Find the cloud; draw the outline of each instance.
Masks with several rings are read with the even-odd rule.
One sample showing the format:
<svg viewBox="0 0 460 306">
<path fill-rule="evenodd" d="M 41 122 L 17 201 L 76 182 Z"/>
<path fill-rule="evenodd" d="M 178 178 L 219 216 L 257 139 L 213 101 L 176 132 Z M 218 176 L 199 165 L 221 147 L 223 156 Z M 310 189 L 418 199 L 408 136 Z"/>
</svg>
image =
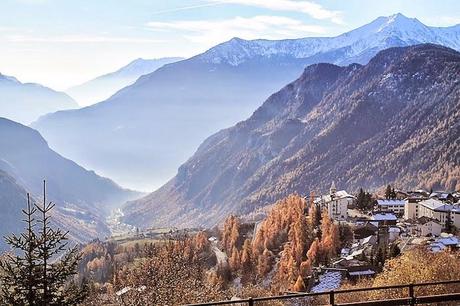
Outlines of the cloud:
<svg viewBox="0 0 460 306">
<path fill-rule="evenodd" d="M 8 42 L 27 43 L 159 43 L 166 42 L 163 40 L 142 38 L 124 37 L 99 36 L 95 35 L 69 35 L 59 36 L 41 37 L 25 35 L 8 35 L 3 38 Z"/>
<path fill-rule="evenodd" d="M 329 10 L 318 4 L 310 1 L 280 0 L 207 0 L 210 2 L 222 4 L 235 4 L 262 8 L 279 11 L 301 12 L 307 14 L 312 17 L 316 19 L 323 20 L 329 20 L 335 23 L 339 24 L 343 24 L 342 15 L 340 11 Z"/>
<path fill-rule="evenodd" d="M 151 15 L 159 15 L 163 14 L 176 12 L 190 10 L 207 7 L 215 6 L 223 4 L 224 3 L 219 2 L 215 2 L 213 3 L 209 3 L 205 4 L 197 5 L 186 6 L 169 9 L 162 10 L 153 12 Z"/>
<path fill-rule="evenodd" d="M 325 33 L 325 29 L 320 26 L 306 24 L 299 20 L 280 16 L 255 16 L 250 18 L 242 17 L 235 17 L 230 19 L 212 20 L 181 20 L 165 22 L 150 22 L 146 24 L 151 30 L 158 31 L 166 31 L 179 32 L 182 36 L 190 41 L 209 45 L 213 45 L 229 39 L 233 37 L 240 37 L 246 39 L 254 39 L 259 38 L 272 39 L 295 38 L 311 35 L 316 35 Z"/>
</svg>

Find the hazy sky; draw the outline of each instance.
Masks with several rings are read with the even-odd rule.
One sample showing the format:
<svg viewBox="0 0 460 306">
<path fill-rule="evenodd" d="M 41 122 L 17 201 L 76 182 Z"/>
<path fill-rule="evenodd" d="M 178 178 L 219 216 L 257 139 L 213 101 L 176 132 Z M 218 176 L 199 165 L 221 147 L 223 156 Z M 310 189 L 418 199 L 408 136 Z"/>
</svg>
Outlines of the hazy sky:
<svg viewBox="0 0 460 306">
<path fill-rule="evenodd" d="M 369 22 L 379 16 L 400 12 L 409 17 L 415 17 L 426 24 L 436 26 L 447 26 L 460 23 L 460 0 L 329 0 L 323 1 L 281 0 L 128 0 L 0 0 L 0 73 L 16 76 L 22 81 L 33 81 L 62 90 L 118 68 L 135 58 L 153 58 L 169 56 L 190 56 L 201 52 L 218 43 L 236 36 L 248 39 L 261 38 L 278 39 L 311 36 L 330 36 L 339 34 Z"/>
</svg>

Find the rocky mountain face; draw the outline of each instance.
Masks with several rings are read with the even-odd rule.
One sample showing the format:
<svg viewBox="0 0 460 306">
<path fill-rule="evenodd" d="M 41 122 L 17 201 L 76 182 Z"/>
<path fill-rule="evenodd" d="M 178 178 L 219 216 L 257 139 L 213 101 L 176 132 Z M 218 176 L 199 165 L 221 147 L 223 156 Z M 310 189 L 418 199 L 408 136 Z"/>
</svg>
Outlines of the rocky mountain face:
<svg viewBox="0 0 460 306">
<path fill-rule="evenodd" d="M 70 109 L 79 107 L 75 101 L 65 93 L 55 91 L 51 89 L 35 83 L 22 83 L 13 77 L 0 74 L 0 117 L 4 117 L 25 124 L 29 124 L 37 119 L 42 115 L 60 110 Z"/>
<path fill-rule="evenodd" d="M 176 176 L 159 190 L 139 200 L 127 203 L 125 207 L 125 222 L 143 226 L 160 225 L 205 226 L 213 225 L 230 213 L 247 213 L 294 192 L 303 194 L 325 191 L 333 180 L 337 186 L 353 191 L 360 187 L 375 188 L 391 182 L 402 188 L 425 187 L 459 189 L 460 157 L 460 52 L 436 45 L 426 44 L 417 46 L 391 48 L 380 52 L 366 65 L 353 64 L 345 67 L 328 64 L 317 64 L 307 67 L 300 78 L 273 95 L 247 119 L 208 138 L 188 161 L 180 167 Z"/>
<path fill-rule="evenodd" d="M 248 117 L 269 95 L 297 78 L 307 65 L 323 62 L 345 65 L 355 62 L 365 64 L 379 51 L 389 47 L 410 45 L 427 42 L 437 43 L 460 50 L 460 26 L 445 28 L 435 28 L 426 26 L 417 20 L 398 14 L 390 17 L 381 17 L 369 24 L 350 32 L 331 38 L 307 38 L 277 41 L 232 39 L 190 59 L 166 65 L 152 73 L 142 76 L 132 85 L 123 89 L 106 101 L 78 110 L 59 112 L 45 116 L 34 125 L 45 137 L 53 148 L 86 167 L 93 169 L 118 181 L 124 185 L 149 190 L 160 186 L 174 175 L 178 166 L 190 156 L 207 136 Z"/>
<path fill-rule="evenodd" d="M 15 184 L 23 189 L 12 186 L 11 179 L 1 179 L 10 185 L 4 188 L 16 190 L 4 193 L 13 197 L 15 192 L 19 194 L 14 199 L 6 199 L 0 203 L 2 210 L 6 207 L 18 207 L 23 208 L 25 204 L 24 199 L 26 189 L 34 197 L 41 199 L 43 192 L 43 180 L 47 181 L 47 196 L 49 200 L 58 204 L 55 212 L 57 216 L 56 221 L 64 225 L 78 241 L 96 237 L 103 237 L 109 233 L 104 221 L 105 217 L 113 207 L 140 196 L 139 193 L 122 188 L 109 179 L 100 176 L 81 167 L 72 161 L 61 156 L 49 148 L 46 142 L 37 131 L 8 119 L 0 118 L 0 172 L 7 173 L 10 178 L 14 178 Z M 16 218 L 10 222 L 20 221 L 21 219 Z M 22 206 L 17 206 L 20 201 Z"/>
<path fill-rule="evenodd" d="M 81 105 L 90 105 L 107 99 L 121 89 L 134 83 L 140 76 L 151 73 L 164 65 L 182 60 L 184 58 L 174 57 L 167 57 L 169 58 L 149 59 L 144 59 L 140 58 L 135 60 L 115 71 L 98 77 L 82 84 L 69 88 L 66 92 L 72 97 Z"/>
</svg>

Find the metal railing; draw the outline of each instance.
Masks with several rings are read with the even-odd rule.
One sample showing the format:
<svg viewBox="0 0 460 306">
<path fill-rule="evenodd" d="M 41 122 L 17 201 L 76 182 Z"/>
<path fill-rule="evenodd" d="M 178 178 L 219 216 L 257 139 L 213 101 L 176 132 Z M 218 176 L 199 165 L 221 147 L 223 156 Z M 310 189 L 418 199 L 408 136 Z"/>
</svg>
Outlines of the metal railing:
<svg viewBox="0 0 460 306">
<path fill-rule="evenodd" d="M 329 298 L 329 303 L 322 305 L 343 306 L 359 306 L 389 305 L 393 306 L 398 305 L 413 305 L 429 303 L 456 301 L 460 301 L 460 292 L 452 292 L 444 294 L 421 296 L 415 296 L 415 288 L 420 287 L 455 284 L 460 284 L 460 280 L 451 280 L 449 281 L 444 281 L 410 284 L 385 286 L 366 288 L 357 288 L 315 293 L 297 293 L 285 295 L 266 297 L 250 298 L 244 299 L 192 304 L 187 304 L 186 306 L 230 305 L 239 304 L 245 304 L 249 306 L 256 306 L 258 302 L 276 301 L 300 298 L 317 297 L 321 296 Z M 364 292 L 382 290 L 387 290 L 390 289 L 408 289 L 408 297 L 379 300 L 373 300 L 345 303 L 335 303 L 338 294 L 343 294 L 357 292 Z"/>
</svg>

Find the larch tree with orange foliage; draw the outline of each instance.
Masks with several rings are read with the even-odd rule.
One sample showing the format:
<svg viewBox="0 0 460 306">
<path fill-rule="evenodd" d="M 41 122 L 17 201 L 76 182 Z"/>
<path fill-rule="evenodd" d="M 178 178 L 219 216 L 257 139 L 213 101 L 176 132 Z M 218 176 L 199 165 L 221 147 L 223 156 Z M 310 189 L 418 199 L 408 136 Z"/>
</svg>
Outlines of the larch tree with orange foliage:
<svg viewBox="0 0 460 306">
<path fill-rule="evenodd" d="M 293 287 L 292 286 L 292 291 L 297 292 L 304 292 L 306 291 L 306 287 L 302 277 L 299 275 Z"/>
<path fill-rule="evenodd" d="M 248 239 L 246 239 L 243 245 L 243 247 L 241 253 L 241 261 L 242 279 L 243 283 L 247 283 L 251 280 L 253 279 L 252 274 L 254 269 L 252 255 L 252 250 L 251 241 Z"/>
</svg>

